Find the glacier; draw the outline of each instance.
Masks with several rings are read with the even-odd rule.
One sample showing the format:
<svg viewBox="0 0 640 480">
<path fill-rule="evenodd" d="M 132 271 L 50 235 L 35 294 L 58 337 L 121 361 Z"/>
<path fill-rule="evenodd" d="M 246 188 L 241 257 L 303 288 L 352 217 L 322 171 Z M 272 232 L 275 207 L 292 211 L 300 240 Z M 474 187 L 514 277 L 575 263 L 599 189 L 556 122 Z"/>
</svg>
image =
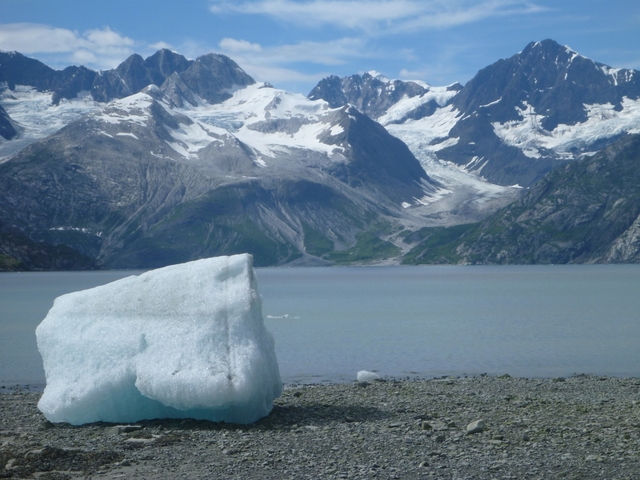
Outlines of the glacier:
<svg viewBox="0 0 640 480">
<path fill-rule="evenodd" d="M 542 128 L 541 123 L 545 116 L 536 112 L 533 106 L 524 101 L 524 108 L 515 107 L 521 120 L 509 121 L 504 123 L 494 122 L 492 124 L 495 134 L 506 144 L 521 149 L 526 156 L 535 159 L 542 157 L 540 150 L 553 151 L 557 157 L 561 159 L 572 160 L 583 154 L 596 154 L 597 148 L 591 147 L 599 141 L 623 135 L 640 133 L 640 99 L 631 99 L 625 96 L 622 99 L 619 110 L 612 103 L 600 104 L 585 104 L 584 108 L 587 114 L 587 120 L 573 125 L 559 124 L 553 131 L 547 131 Z"/>
<path fill-rule="evenodd" d="M 94 288 L 60 296 L 36 330 L 37 345 L 42 357 L 47 384 L 38 406 L 48 420 L 76 425 L 100 421 L 111 422 L 133 422 L 144 419 L 163 418 L 190 418 L 241 424 L 248 424 L 268 415 L 282 390 L 273 337 L 264 327 L 261 302 L 250 254 L 241 254 L 228 257 L 217 257 L 161 268 Z"/>
</svg>

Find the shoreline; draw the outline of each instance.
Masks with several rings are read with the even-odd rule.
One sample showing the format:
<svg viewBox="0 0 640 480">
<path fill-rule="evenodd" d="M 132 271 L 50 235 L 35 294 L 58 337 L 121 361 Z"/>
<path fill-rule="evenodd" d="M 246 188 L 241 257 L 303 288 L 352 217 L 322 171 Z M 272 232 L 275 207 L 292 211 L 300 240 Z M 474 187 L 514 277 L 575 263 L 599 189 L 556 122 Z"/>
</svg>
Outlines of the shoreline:
<svg viewBox="0 0 640 480">
<path fill-rule="evenodd" d="M 0 478 L 72 479 L 77 478 L 250 478 L 255 479 L 308 478 L 382 478 L 567 479 L 636 478 L 640 469 L 640 379 L 581 375 L 564 378 L 516 378 L 505 375 L 498 377 L 445 378 L 400 380 L 392 379 L 366 384 L 355 382 L 348 383 L 287 385 L 270 415 L 253 424 L 242 426 L 191 420 L 152 420 L 139 422 L 127 429 L 103 422 L 81 426 L 48 423 L 35 406 L 42 392 L 16 390 L 0 395 Z M 477 433 L 467 434 L 467 425 L 482 419 L 485 427 Z"/>
</svg>

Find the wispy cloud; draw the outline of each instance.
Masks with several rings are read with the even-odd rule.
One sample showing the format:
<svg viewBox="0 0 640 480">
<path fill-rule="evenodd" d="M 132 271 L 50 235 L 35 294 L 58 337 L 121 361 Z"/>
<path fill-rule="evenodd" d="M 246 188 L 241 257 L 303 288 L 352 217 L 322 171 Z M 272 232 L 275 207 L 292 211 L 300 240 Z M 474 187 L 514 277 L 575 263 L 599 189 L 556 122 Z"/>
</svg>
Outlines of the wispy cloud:
<svg viewBox="0 0 640 480">
<path fill-rule="evenodd" d="M 286 0 L 265 0 L 232 2 L 225 0 L 217 0 L 209 7 L 214 14 L 229 13 L 266 15 L 297 26 L 321 28 L 327 25 L 379 34 L 406 32 L 427 28 L 437 29 L 446 28 L 477 22 L 488 18 L 530 14 L 544 11 L 548 9 L 526 0 L 313 0 L 306 1 Z"/>
<path fill-rule="evenodd" d="M 343 65 L 347 63 L 350 58 L 359 58 L 374 57 L 379 53 L 375 51 L 365 49 L 365 40 L 354 38 L 343 38 L 325 42 L 305 42 L 274 46 L 265 46 L 239 39 L 224 38 L 219 43 L 218 47 L 221 52 L 230 56 L 250 74 L 260 81 L 268 81 L 273 83 L 284 82 L 302 82 L 317 81 L 323 74 L 318 73 L 312 74 L 301 73 L 295 66 L 303 63 L 327 66 Z"/>
<path fill-rule="evenodd" d="M 0 24 L 0 49 L 7 51 L 18 51 L 25 54 L 53 54 L 64 55 L 68 61 L 103 68 L 109 68 L 115 66 L 127 56 L 133 53 L 134 42 L 131 38 L 121 35 L 107 27 L 100 29 L 93 29 L 80 33 L 66 29 L 58 28 L 40 24 L 22 23 Z"/>
<path fill-rule="evenodd" d="M 230 53 L 257 52 L 262 52 L 262 48 L 261 45 L 243 40 L 238 40 L 230 38 L 223 38 L 219 43 L 220 48 L 224 51 Z"/>
<path fill-rule="evenodd" d="M 363 63 L 354 60 L 372 59 L 374 64 L 406 62 L 404 71 L 396 71 L 402 76 L 421 77 L 436 81 L 454 72 L 455 59 L 445 58 L 452 45 L 441 46 L 430 57 L 430 66 L 419 60 L 422 56 L 411 47 L 400 49 L 389 37 L 414 36 L 419 33 L 451 30 L 458 27 L 510 16 L 522 18 L 550 10 L 530 0 L 237 0 L 211 0 L 210 10 L 215 16 L 226 17 L 240 15 L 262 16 L 287 25 L 287 30 L 300 32 L 302 37 L 308 37 L 307 31 L 321 30 L 323 37 L 329 39 L 322 42 L 301 41 L 284 45 L 275 45 L 251 43 L 245 40 L 227 38 L 219 43 L 220 50 L 237 60 L 239 64 L 259 80 L 263 73 L 282 72 L 278 77 L 293 74 L 294 70 L 309 72 L 309 64 L 331 67 Z M 394 72 L 384 72 L 390 76 Z"/>
</svg>

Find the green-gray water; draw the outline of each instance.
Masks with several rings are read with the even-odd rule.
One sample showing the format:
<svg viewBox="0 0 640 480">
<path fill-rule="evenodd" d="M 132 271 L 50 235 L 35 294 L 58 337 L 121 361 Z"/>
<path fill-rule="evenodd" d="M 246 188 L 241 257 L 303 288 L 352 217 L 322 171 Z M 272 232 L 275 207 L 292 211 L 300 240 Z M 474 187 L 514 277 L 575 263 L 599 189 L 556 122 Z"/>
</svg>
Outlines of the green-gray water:
<svg viewBox="0 0 640 480">
<path fill-rule="evenodd" d="M 594 265 L 590 266 L 365 267 L 257 269 L 259 288 L 264 300 L 263 311 L 267 328 L 275 335 L 277 355 L 283 380 L 287 382 L 351 381 L 358 370 L 378 370 L 380 374 L 397 377 L 418 376 L 497 374 L 509 373 L 513 376 L 550 377 L 583 373 L 619 376 L 640 376 L 640 265 Z M 93 272 L 0 273 L 0 385 L 44 385 L 44 378 L 40 357 L 36 348 L 34 331 L 58 295 L 106 283 L 137 272 L 101 271 Z"/>
</svg>

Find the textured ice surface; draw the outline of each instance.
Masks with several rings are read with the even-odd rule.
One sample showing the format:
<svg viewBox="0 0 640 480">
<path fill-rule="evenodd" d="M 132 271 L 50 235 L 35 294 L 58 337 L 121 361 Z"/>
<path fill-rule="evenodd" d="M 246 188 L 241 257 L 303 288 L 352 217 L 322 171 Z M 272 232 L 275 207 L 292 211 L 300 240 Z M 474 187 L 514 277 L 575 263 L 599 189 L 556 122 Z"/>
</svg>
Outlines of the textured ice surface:
<svg viewBox="0 0 640 480">
<path fill-rule="evenodd" d="M 371 382 L 382 379 L 381 378 L 378 374 L 377 374 L 373 372 L 363 370 L 358 372 L 357 373 L 357 380 L 361 382 Z"/>
<path fill-rule="evenodd" d="M 103 286 L 58 297 L 48 314 L 36 330 L 38 347 L 43 359 L 47 385 L 38 406 L 49 421 L 79 424 L 99 421 L 126 422 L 156 418 L 192 418 L 235 423 L 251 423 L 269 413 L 282 388 L 272 337 L 263 324 L 262 307 L 250 255 L 243 254 L 229 257 L 219 257 L 170 266 L 120 280 Z"/>
</svg>

